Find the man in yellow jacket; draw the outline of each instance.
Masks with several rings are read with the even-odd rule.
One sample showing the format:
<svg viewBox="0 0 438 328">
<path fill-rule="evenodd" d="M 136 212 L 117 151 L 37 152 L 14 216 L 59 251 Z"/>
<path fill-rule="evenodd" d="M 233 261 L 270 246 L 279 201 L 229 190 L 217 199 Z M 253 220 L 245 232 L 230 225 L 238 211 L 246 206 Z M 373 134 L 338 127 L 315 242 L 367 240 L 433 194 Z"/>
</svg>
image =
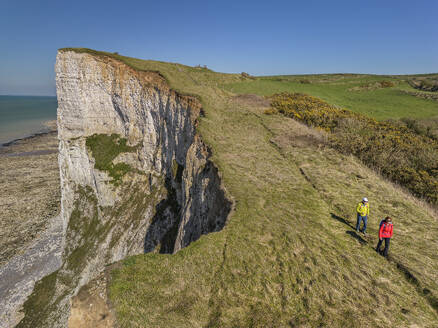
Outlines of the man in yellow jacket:
<svg viewBox="0 0 438 328">
<path fill-rule="evenodd" d="M 356 231 L 359 232 L 360 230 L 360 226 L 362 219 L 364 223 L 362 231 L 366 236 L 367 220 L 369 213 L 369 209 L 368 198 L 364 197 L 357 207 L 357 218 Z"/>
</svg>

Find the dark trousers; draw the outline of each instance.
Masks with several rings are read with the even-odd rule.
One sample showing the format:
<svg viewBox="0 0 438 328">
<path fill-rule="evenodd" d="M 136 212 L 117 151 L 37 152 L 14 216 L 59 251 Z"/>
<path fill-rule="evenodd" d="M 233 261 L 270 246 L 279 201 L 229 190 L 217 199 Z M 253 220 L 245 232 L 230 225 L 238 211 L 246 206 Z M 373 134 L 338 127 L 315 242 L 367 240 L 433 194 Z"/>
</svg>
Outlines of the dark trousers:
<svg viewBox="0 0 438 328">
<path fill-rule="evenodd" d="M 376 251 L 380 253 L 380 248 L 383 241 L 384 239 L 385 243 L 385 247 L 383 252 L 383 256 L 387 257 L 390 243 L 390 238 L 383 238 L 381 239 L 383 240 L 379 239 L 378 245 L 377 243 Z"/>
</svg>

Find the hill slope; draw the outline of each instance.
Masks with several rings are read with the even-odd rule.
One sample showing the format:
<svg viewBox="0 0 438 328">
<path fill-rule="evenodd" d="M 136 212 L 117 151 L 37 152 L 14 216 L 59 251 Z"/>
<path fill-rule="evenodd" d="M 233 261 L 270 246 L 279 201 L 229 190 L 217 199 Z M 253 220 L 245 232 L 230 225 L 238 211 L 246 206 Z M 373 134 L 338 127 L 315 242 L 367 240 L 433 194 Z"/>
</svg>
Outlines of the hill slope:
<svg viewBox="0 0 438 328">
<path fill-rule="evenodd" d="M 355 158 L 343 156 L 323 146 L 323 137 L 292 120 L 281 117 L 262 115 L 265 104 L 235 98 L 217 85 L 252 81 L 234 76 L 216 74 L 184 67 L 176 71 L 172 65 L 136 61 L 131 63 L 141 69 L 155 67 L 180 91 L 197 94 L 201 97 L 206 114 L 197 128 L 213 151 L 213 160 L 220 168 L 226 188 L 237 203 L 231 219 L 223 231 L 205 236 L 174 255 L 145 254 L 129 258 L 111 272 L 109 294 L 120 325 L 124 327 L 226 327 L 339 326 L 358 327 L 417 326 L 432 327 L 438 322 L 437 301 L 438 244 L 435 238 L 438 228 L 436 217 L 425 206 L 364 167 Z M 394 217 L 396 234 L 391 247 L 391 261 L 387 262 L 374 251 L 378 223 L 386 214 Z M 369 238 L 353 232 L 355 204 L 364 194 L 371 200 L 371 217 L 369 223 Z"/>
</svg>

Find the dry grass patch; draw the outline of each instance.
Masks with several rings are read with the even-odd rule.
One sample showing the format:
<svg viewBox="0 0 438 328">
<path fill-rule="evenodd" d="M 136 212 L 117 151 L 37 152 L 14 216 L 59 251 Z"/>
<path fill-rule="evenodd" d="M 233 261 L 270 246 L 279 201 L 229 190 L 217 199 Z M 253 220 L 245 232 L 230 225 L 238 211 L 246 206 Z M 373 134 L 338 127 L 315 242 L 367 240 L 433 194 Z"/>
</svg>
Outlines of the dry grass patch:
<svg viewBox="0 0 438 328">
<path fill-rule="evenodd" d="M 241 94 L 243 95 L 238 95 L 233 97 L 233 99 L 237 104 L 255 107 L 269 107 L 272 101 L 268 98 L 253 94 Z"/>
</svg>

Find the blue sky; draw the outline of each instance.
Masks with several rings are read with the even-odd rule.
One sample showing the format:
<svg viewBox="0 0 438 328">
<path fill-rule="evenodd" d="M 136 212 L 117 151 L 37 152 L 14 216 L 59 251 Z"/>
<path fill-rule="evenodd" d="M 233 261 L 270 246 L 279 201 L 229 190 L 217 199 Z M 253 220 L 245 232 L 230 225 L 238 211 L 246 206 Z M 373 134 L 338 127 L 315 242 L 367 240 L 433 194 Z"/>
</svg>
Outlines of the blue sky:
<svg viewBox="0 0 438 328">
<path fill-rule="evenodd" d="M 188 65 L 206 65 L 213 70 L 225 72 L 246 72 L 256 75 L 350 72 L 385 74 L 398 74 L 438 72 L 438 0 L 406 1 L 402 0 L 296 1 L 256 0 L 248 1 L 230 0 L 212 1 L 159 1 L 110 1 L 77 0 L 73 1 L 42 1 L 0 0 L 0 90 L 0 94 L 55 95 L 55 88 L 53 68 L 57 49 L 64 47 L 85 47 L 112 52 L 116 51 L 127 56 L 176 62 Z"/>
</svg>

